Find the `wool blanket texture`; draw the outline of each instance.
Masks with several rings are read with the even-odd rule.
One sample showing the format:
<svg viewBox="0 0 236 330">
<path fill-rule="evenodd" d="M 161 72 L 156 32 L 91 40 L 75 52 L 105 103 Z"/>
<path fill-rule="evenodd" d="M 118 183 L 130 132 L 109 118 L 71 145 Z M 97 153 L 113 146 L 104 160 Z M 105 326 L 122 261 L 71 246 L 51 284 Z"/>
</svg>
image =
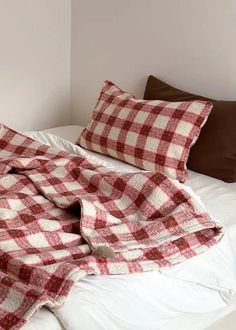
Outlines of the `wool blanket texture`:
<svg viewBox="0 0 236 330">
<path fill-rule="evenodd" d="M 207 250 L 223 237 L 223 228 L 212 220 L 202 207 L 187 192 L 161 172 L 153 172 L 117 173 L 99 165 L 90 162 L 82 156 L 75 155 L 44 145 L 1 124 L 0 133 L 0 305 L 0 329 L 20 329 L 43 304 L 52 309 L 59 307 L 63 302 L 76 281 L 88 274 L 100 275 L 113 274 L 123 274 L 156 270 L 162 267 L 170 267 Z"/>
</svg>

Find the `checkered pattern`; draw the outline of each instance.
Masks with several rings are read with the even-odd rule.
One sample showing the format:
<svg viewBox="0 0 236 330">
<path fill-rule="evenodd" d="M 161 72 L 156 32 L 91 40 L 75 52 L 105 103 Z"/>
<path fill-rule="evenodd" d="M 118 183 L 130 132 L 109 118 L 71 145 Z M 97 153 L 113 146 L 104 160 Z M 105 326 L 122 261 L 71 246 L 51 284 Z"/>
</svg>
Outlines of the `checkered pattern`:
<svg viewBox="0 0 236 330">
<path fill-rule="evenodd" d="M 137 100 L 130 94 L 124 92 L 111 82 L 106 81 L 94 111 L 92 120 L 88 125 L 79 138 L 76 143 L 88 149 L 117 158 L 126 162 L 147 170 L 156 171 L 160 171 L 172 178 L 184 182 L 187 177 L 187 170 L 186 165 L 191 147 L 195 142 L 200 133 L 201 128 L 204 124 L 212 108 L 212 104 L 202 101 L 174 102 Z"/>
<path fill-rule="evenodd" d="M 180 189 L 166 176 L 161 172 L 151 173 L 138 172 L 129 174 L 112 172 L 104 167 L 89 162 L 81 156 L 74 155 L 45 146 L 2 125 L 0 132 L 0 302 L 0 329 L 20 329 L 42 304 L 54 309 L 61 305 L 75 282 L 87 274 L 119 274 L 148 271 L 173 265 L 201 253 L 219 241 L 224 233 L 222 227 L 213 222 L 190 195 Z M 109 247 L 115 254 L 114 260 L 97 257 L 96 250 L 101 246 Z"/>
</svg>

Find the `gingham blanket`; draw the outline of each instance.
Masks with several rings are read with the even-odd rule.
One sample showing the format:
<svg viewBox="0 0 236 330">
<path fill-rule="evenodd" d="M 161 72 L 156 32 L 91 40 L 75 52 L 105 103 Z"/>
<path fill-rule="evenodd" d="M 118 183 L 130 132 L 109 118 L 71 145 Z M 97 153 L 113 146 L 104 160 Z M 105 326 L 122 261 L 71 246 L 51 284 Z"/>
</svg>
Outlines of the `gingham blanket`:
<svg viewBox="0 0 236 330">
<path fill-rule="evenodd" d="M 20 134 L 2 125 L 0 135 L 0 310 L 0 329 L 20 329 L 43 304 L 52 309 L 61 305 L 75 282 L 87 274 L 121 274 L 148 271 L 170 266 L 183 261 L 204 251 L 219 241 L 223 234 L 223 229 L 212 220 L 191 196 L 160 172 L 115 173 L 105 167 L 93 164 L 81 156 L 71 154 L 44 145 Z M 100 253 L 104 246 L 109 250 L 108 259 Z"/>
</svg>

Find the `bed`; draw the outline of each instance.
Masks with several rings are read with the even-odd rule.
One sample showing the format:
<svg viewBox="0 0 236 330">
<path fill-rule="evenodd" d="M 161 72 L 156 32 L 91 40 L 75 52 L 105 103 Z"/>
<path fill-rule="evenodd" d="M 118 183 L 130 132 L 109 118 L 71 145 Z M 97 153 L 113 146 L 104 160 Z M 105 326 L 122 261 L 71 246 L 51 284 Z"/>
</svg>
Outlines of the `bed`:
<svg viewBox="0 0 236 330">
<path fill-rule="evenodd" d="M 41 308 L 23 329 L 28 330 L 54 330 L 69 329 L 74 330 L 81 329 L 85 330 L 90 329 L 102 330 L 111 329 L 127 329 L 134 330 L 149 329 L 173 330 L 178 328 L 195 330 L 206 329 L 219 329 L 216 322 L 219 318 L 226 329 L 232 329 L 232 320 L 227 323 L 227 318 L 222 318 L 230 313 L 229 320 L 235 317 L 232 313 L 236 308 L 236 299 L 232 298 L 226 303 L 227 291 L 223 300 L 217 289 L 213 290 L 198 284 L 196 280 L 192 281 L 193 274 L 187 275 L 185 279 L 176 277 L 167 271 L 161 274 L 157 272 L 150 272 L 139 274 L 103 276 L 88 276 L 80 281 L 72 290 L 65 303 L 62 307 L 55 311 L 56 316 L 46 308 Z M 236 183 L 227 184 L 221 181 L 189 170 L 189 177 L 185 184 L 185 188 L 199 196 L 212 218 L 221 221 L 226 227 L 235 256 L 236 254 L 236 225 L 235 221 L 236 199 Z M 45 143 L 73 152 L 74 145 L 67 141 L 74 142 L 84 127 L 76 125 L 53 128 L 40 132 L 25 132 L 31 137 Z M 89 151 L 84 151 L 88 157 L 99 159 L 109 165 L 116 167 L 121 166 L 121 162 Z M 128 169 L 132 170 L 133 166 L 127 165 Z M 181 266 L 178 272 L 181 276 Z M 178 295 L 181 289 L 181 297 Z M 222 259 L 217 261 L 221 263 Z"/>
</svg>

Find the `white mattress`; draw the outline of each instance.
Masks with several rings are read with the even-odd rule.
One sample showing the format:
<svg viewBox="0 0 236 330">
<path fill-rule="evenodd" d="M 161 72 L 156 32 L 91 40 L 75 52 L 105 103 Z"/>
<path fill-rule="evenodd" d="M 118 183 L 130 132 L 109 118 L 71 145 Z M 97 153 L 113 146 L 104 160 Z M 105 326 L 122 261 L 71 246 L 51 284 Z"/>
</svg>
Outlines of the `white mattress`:
<svg viewBox="0 0 236 330">
<path fill-rule="evenodd" d="M 111 330 L 127 329 L 132 330 L 146 329 L 150 330 L 154 329 L 173 330 L 178 328 L 196 330 L 204 329 L 221 316 L 228 313 L 236 307 L 233 303 L 227 306 L 220 296 L 218 292 L 192 282 L 168 278 L 168 270 L 165 277 L 159 272 L 153 273 L 101 277 L 89 276 L 81 281 L 74 287 L 65 304 L 55 312 L 67 329 L 76 330 Z M 236 255 L 236 183 L 230 184 L 190 171 L 189 178 L 186 183 L 201 199 L 207 210 L 213 218 L 222 222 L 227 226 Z M 57 330 L 64 329 L 53 313 L 43 307 L 23 329 L 28 330 Z M 46 143 L 55 144 L 54 135 L 59 136 L 66 140 L 74 142 L 83 128 L 79 126 L 66 126 L 46 130 L 42 133 L 34 133 L 33 136 Z M 224 328 L 230 330 L 231 323 L 223 319 L 223 327 L 217 328 L 217 325 L 210 328 L 216 330 Z M 72 144 L 69 147 L 65 141 L 58 139 L 56 145 L 62 148 L 73 148 Z M 119 166 L 120 162 L 116 160 L 111 161 L 109 157 L 101 156 L 103 161 Z M 90 157 L 99 157 L 96 153 L 89 152 Z M 132 166 L 127 165 L 128 169 L 132 170 Z M 46 132 L 53 135 L 44 135 Z M 148 319 L 148 327 L 146 321 Z"/>
</svg>

